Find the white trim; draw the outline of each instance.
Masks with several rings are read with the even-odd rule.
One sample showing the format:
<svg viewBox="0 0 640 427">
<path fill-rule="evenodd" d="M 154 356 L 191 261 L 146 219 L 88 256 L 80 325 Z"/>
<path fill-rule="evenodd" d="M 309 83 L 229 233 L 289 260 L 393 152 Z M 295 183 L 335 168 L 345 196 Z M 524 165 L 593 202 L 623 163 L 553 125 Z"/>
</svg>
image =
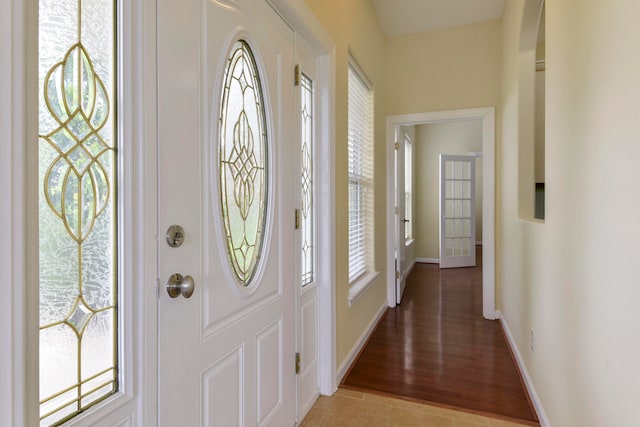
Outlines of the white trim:
<svg viewBox="0 0 640 427">
<path fill-rule="evenodd" d="M 356 58 L 351 50 L 349 48 L 348 55 L 348 66 L 351 67 L 355 74 L 362 82 L 366 88 L 369 93 L 373 89 L 373 85 L 367 75 L 359 64 L 358 60 Z"/>
<path fill-rule="evenodd" d="M 349 286 L 348 302 L 348 306 L 351 307 L 356 300 L 373 284 L 379 275 L 379 272 L 367 272 L 353 281 Z"/>
<path fill-rule="evenodd" d="M 476 246 L 482 246 L 483 242 L 481 241 L 476 241 Z"/>
<path fill-rule="evenodd" d="M 416 262 L 419 263 L 435 264 L 439 264 L 440 263 L 440 259 L 438 258 L 416 258 Z"/>
<path fill-rule="evenodd" d="M 158 176 L 157 149 L 157 73 L 156 0 L 134 1 L 135 7 L 131 7 L 132 20 L 124 22 L 128 34 L 123 35 L 134 40 L 123 54 L 127 54 L 132 66 L 123 71 L 129 75 L 129 90 L 133 95 L 129 97 L 131 112 L 130 120 L 124 123 L 134 146 L 131 153 L 131 164 L 132 170 L 128 172 L 132 180 L 130 190 L 134 215 L 131 223 L 137 244 L 131 248 L 136 259 L 129 279 L 139 284 L 134 295 L 141 313 L 132 313 L 132 320 L 135 326 L 134 349 L 136 360 L 134 364 L 136 371 L 132 376 L 137 387 L 136 394 L 138 398 L 136 425 L 158 425 L 157 399 L 158 395 L 158 308 L 157 300 L 158 248 L 157 179 L 149 180 L 142 177 Z M 121 0 L 121 8 L 128 3 Z"/>
<path fill-rule="evenodd" d="M 328 55 L 335 49 L 335 45 L 330 36 L 307 5 L 304 0 L 267 0 L 271 5 L 292 28 L 319 54 L 324 55 Z"/>
<path fill-rule="evenodd" d="M 314 51 L 317 56 L 316 101 L 318 122 L 316 123 L 318 159 L 317 224 L 318 246 L 317 273 L 319 308 L 319 380 L 320 394 L 331 395 L 337 390 L 336 333 L 335 280 L 336 273 L 335 258 L 336 236 L 335 199 L 335 110 L 336 51 L 334 42 L 303 0 L 267 0 L 282 17 Z"/>
<path fill-rule="evenodd" d="M 529 374 L 524 361 L 504 315 L 499 309 L 496 313 L 496 318 L 500 320 L 506 335 L 509 346 L 515 358 L 524 380 L 528 392 L 539 420 L 541 427 L 552 427 L 543 408 L 542 403 L 537 394 L 532 380 Z"/>
<path fill-rule="evenodd" d="M 24 29 L 38 20 L 32 13 L 34 1 L 26 2 L 22 0 L 0 0 L 0 8 L 3 12 L 0 16 L 0 91 L 3 95 L 0 99 L 0 197 L 5 203 L 0 204 L 0 220 L 7 229 L 8 239 L 4 239 L 0 249 L 0 268 L 4 275 L 4 294 L 0 301 L 0 347 L 0 378 L 4 379 L 0 384 L 0 425 L 12 426 L 25 425 L 36 425 L 37 421 L 28 415 L 33 408 L 34 397 L 26 403 L 30 393 L 25 376 L 33 362 L 25 359 L 29 353 L 26 347 L 26 330 L 33 325 L 28 325 L 25 303 L 27 288 L 27 235 L 26 218 L 27 210 L 26 189 L 28 185 L 25 171 L 33 169 L 27 169 L 27 139 L 35 132 L 27 125 L 27 108 L 33 108 L 33 94 L 28 90 L 27 81 L 33 81 L 33 73 L 25 74 L 35 41 L 26 39 L 28 32 Z"/>
<path fill-rule="evenodd" d="M 403 273 L 403 276 L 406 280 L 406 278 L 411 272 L 412 271 L 416 264 L 417 260 L 413 260 Z"/>
<path fill-rule="evenodd" d="M 338 383 L 342 382 L 345 376 L 368 341 L 380 320 L 386 312 L 388 307 L 385 301 L 380 307 L 378 311 L 356 342 L 338 369 Z"/>
<path fill-rule="evenodd" d="M 390 307 L 395 307 L 395 258 L 394 254 L 395 230 L 395 215 L 393 211 L 395 205 L 394 166 L 394 131 L 396 126 L 402 126 L 441 122 L 475 119 L 482 119 L 483 153 L 483 279 L 483 316 L 487 319 L 495 319 L 495 107 L 483 107 L 479 108 L 429 112 L 392 116 L 387 116 L 387 205 L 389 210 L 387 216 L 387 299 Z"/>
<path fill-rule="evenodd" d="M 321 112 L 317 125 L 319 131 L 317 135 L 318 147 L 319 182 L 318 187 L 318 247 L 319 253 L 317 261 L 319 288 L 318 292 L 319 304 L 319 377 L 320 394 L 332 395 L 338 388 L 336 350 L 336 286 L 335 282 L 336 272 L 336 261 L 334 255 L 336 251 L 335 172 L 335 95 L 336 61 L 335 45 L 331 47 L 331 53 L 318 58 L 318 82 L 321 89 L 317 94 Z"/>
</svg>

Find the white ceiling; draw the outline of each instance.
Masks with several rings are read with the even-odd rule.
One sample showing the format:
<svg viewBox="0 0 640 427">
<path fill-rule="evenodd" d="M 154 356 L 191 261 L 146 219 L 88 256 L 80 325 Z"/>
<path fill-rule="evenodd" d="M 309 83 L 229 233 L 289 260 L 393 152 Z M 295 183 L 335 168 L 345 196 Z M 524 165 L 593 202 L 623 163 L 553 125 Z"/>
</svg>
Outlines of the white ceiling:
<svg viewBox="0 0 640 427">
<path fill-rule="evenodd" d="M 441 28 L 463 25 L 495 19 L 502 16 L 505 0 L 371 0 L 380 23 L 385 34 L 389 37 L 421 32 Z"/>
</svg>

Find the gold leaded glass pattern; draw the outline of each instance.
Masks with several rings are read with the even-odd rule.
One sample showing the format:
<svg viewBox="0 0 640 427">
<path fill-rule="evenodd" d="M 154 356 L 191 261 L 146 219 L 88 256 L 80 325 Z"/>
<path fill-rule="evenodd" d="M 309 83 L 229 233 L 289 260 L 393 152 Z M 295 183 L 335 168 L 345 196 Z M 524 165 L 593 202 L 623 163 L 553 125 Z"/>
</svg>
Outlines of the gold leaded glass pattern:
<svg viewBox="0 0 640 427">
<path fill-rule="evenodd" d="M 227 63 L 221 100 L 220 127 L 220 184 L 222 213 L 225 230 L 227 251 L 229 259 L 236 277 L 242 287 L 249 286 L 255 273 L 261 250 L 266 217 L 267 189 L 267 141 L 265 109 L 261 85 L 256 62 L 249 45 L 243 40 L 239 40 L 234 46 Z"/>
<path fill-rule="evenodd" d="M 115 82 L 114 49 L 115 4 L 112 0 L 39 0 L 39 188 L 39 255 L 40 335 L 39 339 L 40 413 L 42 426 L 57 425 L 69 419 L 118 390 L 117 339 L 115 156 L 114 86 Z"/>
<path fill-rule="evenodd" d="M 301 176 L 301 224 L 302 256 L 301 258 L 302 286 L 308 285 L 314 281 L 314 203 L 313 180 L 313 154 L 314 150 L 313 119 L 313 83 L 311 79 L 303 73 L 301 73 Z"/>
</svg>

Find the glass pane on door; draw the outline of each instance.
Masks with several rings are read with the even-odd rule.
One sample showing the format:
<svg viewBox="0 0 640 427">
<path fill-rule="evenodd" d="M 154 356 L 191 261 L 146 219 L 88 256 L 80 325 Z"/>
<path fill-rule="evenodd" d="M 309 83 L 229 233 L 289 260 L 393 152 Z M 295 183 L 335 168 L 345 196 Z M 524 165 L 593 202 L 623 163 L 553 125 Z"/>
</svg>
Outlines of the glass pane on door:
<svg viewBox="0 0 640 427">
<path fill-rule="evenodd" d="M 115 82 L 115 4 L 112 0 L 60 1 L 41 0 L 39 4 L 39 212 L 39 245 L 40 343 L 39 347 L 40 405 L 41 426 L 59 424 L 115 392 L 118 387 L 117 344 L 116 157 Z"/>
<path fill-rule="evenodd" d="M 301 282 L 302 286 L 308 285 L 314 281 L 315 238 L 314 223 L 315 202 L 314 197 L 314 149 L 313 82 L 306 74 L 301 73 L 300 85 L 301 89 L 301 146 L 300 150 L 301 162 L 301 216 L 300 220 L 301 238 Z"/>
</svg>

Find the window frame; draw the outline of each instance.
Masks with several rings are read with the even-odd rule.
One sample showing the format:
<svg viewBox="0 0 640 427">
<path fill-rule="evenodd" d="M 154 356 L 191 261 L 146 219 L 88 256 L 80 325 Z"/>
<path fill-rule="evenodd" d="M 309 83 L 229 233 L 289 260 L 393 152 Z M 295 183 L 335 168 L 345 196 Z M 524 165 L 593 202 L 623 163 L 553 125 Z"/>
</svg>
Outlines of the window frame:
<svg viewBox="0 0 640 427">
<path fill-rule="evenodd" d="M 119 65 L 116 69 L 117 81 L 118 137 L 123 143 L 115 160 L 119 165 L 117 198 L 119 222 L 117 231 L 119 243 L 117 276 L 120 283 L 155 283 L 157 279 L 157 246 L 155 241 L 158 231 L 156 217 L 142 213 L 156 211 L 154 183 L 148 178 L 157 176 L 157 163 L 147 161 L 156 158 L 157 149 L 155 142 L 157 118 L 155 114 L 156 50 L 144 34 L 156 34 L 154 8 L 142 10 L 135 3 L 117 0 L 116 54 Z M 157 331 L 157 288 L 153 286 L 123 286 L 118 295 L 118 323 L 128 326 L 119 329 L 118 364 L 123 368 L 119 373 L 121 382 L 118 392 L 66 422 L 65 426 L 119 425 L 126 421 L 147 425 L 157 424 L 156 404 L 157 388 L 157 334 L 148 331 Z M 4 33 L 15 35 L 7 45 L 0 44 L 0 58 L 4 58 L 2 70 L 11 69 L 15 78 L 5 81 L 12 89 L 0 103 L 0 110 L 12 112 L 0 121 L 13 126 L 0 126 L 0 134 L 10 134 L 14 140 L 25 142 L 0 149 L 4 170 L 38 171 L 38 145 L 28 143 L 37 140 L 39 132 L 38 113 L 38 3 L 34 0 L 8 0 L 15 13 L 0 17 Z M 18 289 L 0 304 L 3 320 L 8 320 L 8 338 L 0 332 L 0 342 L 9 351 L 0 353 L 0 374 L 13 379 L 0 388 L 11 391 L 0 404 L 0 425 L 39 425 L 39 286 L 26 286 Z M 8 269 L 12 283 L 35 284 L 39 281 L 38 232 L 38 178 L 26 173 L 13 173 L 5 186 L 0 184 L 0 193 L 16 202 L 8 205 L 8 211 L 0 209 L 0 217 L 10 210 L 15 232 L 10 243 L 12 257 L 5 259 L 16 268 Z M 129 203 L 132 209 L 122 209 L 122 203 Z"/>
<path fill-rule="evenodd" d="M 64 49 L 48 61 L 59 61 L 42 69 L 42 51 L 38 52 L 37 67 L 44 93 L 38 93 L 38 136 L 37 140 L 38 174 L 44 174 L 46 181 L 50 172 L 54 174 L 66 168 L 68 176 L 76 175 L 77 188 L 65 182 L 61 198 L 68 198 L 67 190 L 78 199 L 86 176 L 93 176 L 93 216 L 89 216 L 88 227 L 82 223 L 84 209 L 79 205 L 71 207 L 77 214 L 77 224 L 70 220 L 71 214 L 64 217 L 65 203 L 61 201 L 60 212 L 48 196 L 47 181 L 38 183 L 38 248 L 39 264 L 43 259 L 43 229 L 41 220 L 43 211 L 52 217 L 57 212 L 67 231 L 62 238 L 76 249 L 80 260 L 88 259 L 91 252 L 84 247 L 98 230 L 97 225 L 102 217 L 107 217 L 106 243 L 110 250 L 106 277 L 98 280 L 100 289 L 108 289 L 108 301 L 103 301 L 96 307 L 84 300 L 88 294 L 83 285 L 85 261 L 79 261 L 74 273 L 77 277 L 67 276 L 68 280 L 80 286 L 76 300 L 65 317 L 58 317 L 39 322 L 38 368 L 39 408 L 40 424 L 57 425 L 68 423 L 122 394 L 122 325 L 120 320 L 122 280 L 119 273 L 122 268 L 121 243 L 121 221 L 122 201 L 120 197 L 121 127 L 119 115 L 121 79 L 120 69 L 121 53 L 119 35 L 121 30 L 120 1 L 108 0 L 105 5 L 111 12 L 111 16 L 102 20 L 111 28 L 109 45 L 105 46 L 108 69 L 101 73 L 93 57 L 94 51 L 85 43 L 83 20 L 85 16 L 79 1 L 73 19 L 77 19 L 77 39 L 54 47 Z M 52 347 L 43 346 L 43 333 L 60 327 L 76 333 L 75 348 L 76 376 L 75 383 L 58 385 L 43 396 L 41 390 L 48 376 L 42 374 L 57 367 L 43 370 L 43 352 Z M 52 100 L 51 82 L 61 91 L 60 86 L 55 85 L 57 69 L 67 68 L 69 63 L 75 68 L 85 61 L 86 75 L 82 72 L 78 79 L 90 79 L 96 93 L 85 100 L 82 96 L 83 84 L 78 84 L 76 105 L 65 96 L 65 112 L 58 112 L 49 104 Z M 83 349 L 90 335 L 86 330 L 93 319 L 99 319 L 105 313 L 111 316 L 102 320 L 109 325 L 109 343 L 112 347 L 111 360 L 101 366 L 99 372 L 87 377 L 83 365 L 90 365 L 91 356 L 84 355 Z M 70 124 L 77 110 L 88 115 L 84 117 L 88 134 L 74 133 Z M 54 135 L 63 130 L 73 133 L 75 144 L 70 147 L 63 146 Z M 73 153 L 85 152 L 92 159 L 90 165 L 76 164 Z M 58 154 L 46 172 L 41 162 L 47 151 Z M 86 147 L 91 143 L 89 135 L 93 135 L 104 144 L 99 153 Z M 41 296 L 45 280 L 52 272 L 40 270 L 37 281 Z M 40 43 L 47 29 L 39 21 L 36 32 Z M 43 112 L 49 120 L 47 131 L 42 133 Z M 100 107 L 101 97 L 106 112 L 98 119 Z M 97 183 L 95 175 L 100 170 L 104 181 Z M 61 157 L 67 160 L 64 166 L 56 165 Z M 42 11 L 42 1 L 37 1 L 39 16 Z M 88 173 L 95 163 L 99 170 Z M 96 188 L 102 185 L 107 189 L 101 191 Z M 65 114 L 69 123 L 62 123 Z M 95 193 L 107 192 L 102 196 Z M 67 363 L 67 368 L 74 366 Z"/>
<path fill-rule="evenodd" d="M 374 95 L 373 86 L 355 60 L 351 57 L 348 62 L 348 157 L 347 162 L 348 184 L 348 235 L 349 265 L 348 271 L 349 287 L 349 295 L 348 300 L 349 306 L 373 283 L 378 274 L 375 270 L 374 261 L 374 212 L 373 208 L 374 194 L 374 139 L 373 135 L 374 119 Z M 360 87 L 353 87 L 354 83 Z"/>
</svg>

